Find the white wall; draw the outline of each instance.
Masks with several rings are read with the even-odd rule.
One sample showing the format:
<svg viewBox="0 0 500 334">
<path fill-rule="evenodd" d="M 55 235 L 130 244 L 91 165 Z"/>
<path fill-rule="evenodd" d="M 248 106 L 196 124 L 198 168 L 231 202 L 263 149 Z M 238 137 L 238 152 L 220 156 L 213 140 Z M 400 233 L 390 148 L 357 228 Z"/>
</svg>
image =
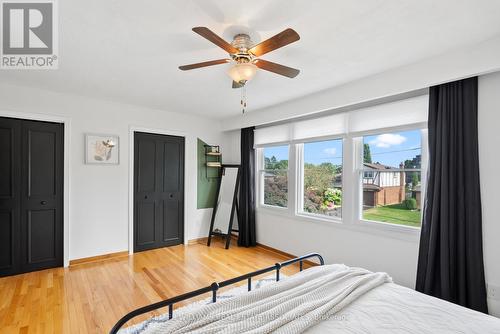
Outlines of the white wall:
<svg viewBox="0 0 500 334">
<path fill-rule="evenodd" d="M 443 54 L 411 64 L 386 71 L 350 82 L 276 105 L 256 111 L 249 110 L 244 117 L 234 117 L 223 120 L 223 130 L 231 130 L 248 126 L 265 124 L 313 114 L 324 111 L 332 110 L 343 107 L 427 88 L 434 85 L 480 74 L 491 73 L 500 70 L 500 35 L 489 40 L 458 50 L 451 50 Z M 300 80 L 300 77 L 293 80 Z"/>
<path fill-rule="evenodd" d="M 207 142 L 216 144 L 221 142 L 220 123 L 206 118 L 180 114 L 174 112 L 149 109 L 141 107 L 35 89 L 1 84 L 0 89 L 0 116 L 21 117 L 26 114 L 53 115 L 70 121 L 69 180 L 70 184 L 69 217 L 69 251 L 65 255 L 66 260 L 86 257 L 127 250 L 129 246 L 129 131 L 131 126 L 171 132 L 186 137 L 185 220 L 185 240 L 207 236 L 211 209 L 196 210 L 196 176 L 196 155 L 197 136 Z M 120 135 L 120 165 L 84 165 L 84 133 L 107 133 Z"/>
<path fill-rule="evenodd" d="M 241 130 L 236 130 L 232 131 L 227 131 L 223 132 L 223 141 L 222 150 L 223 148 L 225 153 L 224 157 L 225 163 L 229 163 L 240 164 L 241 160 L 241 156 L 240 152 L 241 148 Z"/>
<path fill-rule="evenodd" d="M 327 263 L 344 263 L 350 266 L 362 267 L 375 271 L 384 271 L 389 273 L 396 283 L 413 288 L 416 272 L 416 264 L 418 253 L 418 238 L 411 235 L 404 235 L 396 232 L 392 235 L 384 235 L 376 231 L 363 231 L 341 227 L 337 223 L 313 221 L 299 218 L 289 218 L 260 209 L 257 215 L 257 242 L 297 255 L 301 255 L 311 252 L 318 252 L 324 256 Z"/>
<path fill-rule="evenodd" d="M 258 209 L 257 216 L 257 242 L 297 255 L 313 252 L 318 252 L 324 255 L 328 263 L 344 263 L 348 265 L 365 267 L 371 270 L 388 272 L 398 284 L 414 288 L 418 255 L 418 236 L 391 231 L 353 229 L 329 222 L 318 222 L 296 217 L 293 218 L 279 214 L 272 210 Z M 484 258 L 487 284 L 500 287 L 500 244 L 497 240 L 500 236 L 500 224 L 498 223 L 497 202 L 500 185 L 497 168 L 500 162 L 497 154 L 500 132 L 498 128 L 500 121 L 500 71 L 492 74 L 481 76 L 479 80 L 479 134 L 484 240 Z M 239 155 L 238 131 L 225 132 L 226 141 L 238 146 L 227 151 Z M 489 298 L 490 313 L 500 317 L 500 301 Z"/>
<path fill-rule="evenodd" d="M 496 290 L 497 300 L 489 299 L 489 305 L 490 313 L 500 316 L 500 225 L 498 209 L 499 201 L 500 179 L 498 176 L 498 167 L 500 163 L 499 152 L 498 146 L 500 141 L 500 72 L 491 74 L 480 77 L 479 82 L 479 149 L 482 207 L 483 217 L 483 244 L 486 281 L 489 286 L 496 286 Z"/>
</svg>

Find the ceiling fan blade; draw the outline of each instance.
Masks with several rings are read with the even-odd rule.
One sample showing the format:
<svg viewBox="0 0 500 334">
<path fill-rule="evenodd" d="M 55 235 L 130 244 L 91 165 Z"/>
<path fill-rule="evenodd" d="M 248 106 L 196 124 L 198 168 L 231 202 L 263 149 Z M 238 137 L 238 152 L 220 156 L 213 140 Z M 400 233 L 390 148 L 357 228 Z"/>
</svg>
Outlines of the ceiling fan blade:
<svg viewBox="0 0 500 334">
<path fill-rule="evenodd" d="M 238 88 L 242 88 L 244 85 L 235 81 L 232 81 L 232 88 L 234 89 Z"/>
<path fill-rule="evenodd" d="M 179 69 L 184 71 L 209 66 L 217 65 L 229 62 L 231 60 L 227 59 L 218 59 L 220 60 L 215 60 L 198 63 L 180 66 L 179 65 Z"/>
<path fill-rule="evenodd" d="M 291 78 L 293 78 L 297 76 L 300 72 L 300 70 L 289 67 L 268 61 L 260 59 L 257 59 L 254 63 L 256 64 L 255 65 L 261 69 L 265 70 L 281 75 Z"/>
<path fill-rule="evenodd" d="M 196 33 L 210 41 L 220 47 L 226 51 L 231 54 L 237 53 L 240 51 L 234 47 L 216 34 L 209 29 L 205 27 L 195 27 L 191 29 Z"/>
<path fill-rule="evenodd" d="M 296 31 L 290 28 L 288 28 L 282 32 L 254 46 L 249 50 L 252 54 L 258 57 L 272 51 L 287 45 L 296 41 L 300 39 L 300 37 Z"/>
</svg>

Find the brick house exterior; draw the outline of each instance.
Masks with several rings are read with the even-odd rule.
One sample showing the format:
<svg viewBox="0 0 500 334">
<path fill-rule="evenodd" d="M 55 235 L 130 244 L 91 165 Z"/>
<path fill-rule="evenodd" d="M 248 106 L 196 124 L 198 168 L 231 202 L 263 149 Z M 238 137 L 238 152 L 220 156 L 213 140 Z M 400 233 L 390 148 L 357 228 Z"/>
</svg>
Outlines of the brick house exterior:
<svg viewBox="0 0 500 334">
<path fill-rule="evenodd" d="M 401 203 L 405 198 L 405 172 L 400 171 L 396 168 L 380 164 L 381 163 L 364 163 L 365 172 L 363 174 L 363 206 L 364 208 L 388 205 Z M 400 169 L 405 168 L 401 164 Z"/>
</svg>

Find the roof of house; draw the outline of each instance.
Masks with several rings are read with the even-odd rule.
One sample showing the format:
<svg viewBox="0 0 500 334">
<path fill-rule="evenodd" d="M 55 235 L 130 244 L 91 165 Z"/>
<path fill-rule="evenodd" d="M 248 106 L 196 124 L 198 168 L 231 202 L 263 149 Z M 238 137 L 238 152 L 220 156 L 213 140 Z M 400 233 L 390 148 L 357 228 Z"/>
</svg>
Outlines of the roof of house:
<svg viewBox="0 0 500 334">
<path fill-rule="evenodd" d="M 363 190 L 366 191 L 373 191 L 378 192 L 383 188 L 375 184 L 370 184 L 364 183 L 363 186 Z"/>
<path fill-rule="evenodd" d="M 381 164 L 377 162 L 378 163 L 364 163 L 364 166 L 373 169 L 380 170 L 384 170 L 397 169 L 397 168 Z"/>
</svg>

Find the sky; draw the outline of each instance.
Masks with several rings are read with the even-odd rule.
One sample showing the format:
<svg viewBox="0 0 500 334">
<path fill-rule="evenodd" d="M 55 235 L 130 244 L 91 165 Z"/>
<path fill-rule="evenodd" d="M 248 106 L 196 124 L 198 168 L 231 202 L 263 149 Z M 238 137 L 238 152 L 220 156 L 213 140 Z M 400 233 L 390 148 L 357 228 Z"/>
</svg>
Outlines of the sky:
<svg viewBox="0 0 500 334">
<path fill-rule="evenodd" d="M 288 160 L 288 145 L 284 146 L 282 146 L 268 147 L 264 148 L 264 156 L 270 158 L 274 155 L 278 161 L 281 160 Z"/>
<path fill-rule="evenodd" d="M 364 137 L 364 143 L 369 144 L 372 158 L 372 162 L 379 162 L 382 164 L 398 168 L 400 163 L 408 159 L 412 159 L 417 155 L 421 154 L 421 134 L 420 130 L 413 130 L 411 131 L 398 132 Z"/>
<path fill-rule="evenodd" d="M 304 162 L 318 165 L 325 162 L 329 162 L 335 165 L 342 165 L 342 145 L 343 141 L 340 139 L 337 140 L 334 140 L 318 142 L 306 143 L 304 145 Z"/>
<path fill-rule="evenodd" d="M 382 164 L 394 167 L 399 167 L 399 163 L 405 160 L 414 158 L 416 155 L 421 154 L 421 137 L 420 130 L 408 131 L 389 133 L 371 136 L 365 136 L 362 141 L 370 146 L 373 163 L 378 162 Z M 331 140 L 304 144 L 304 161 L 308 163 L 319 164 L 326 162 L 330 162 L 334 164 L 341 164 L 342 160 L 342 140 Z M 276 147 L 268 147 L 264 149 L 264 155 L 267 157 L 275 156 L 279 160 L 288 160 L 288 146 L 278 146 Z"/>
</svg>

